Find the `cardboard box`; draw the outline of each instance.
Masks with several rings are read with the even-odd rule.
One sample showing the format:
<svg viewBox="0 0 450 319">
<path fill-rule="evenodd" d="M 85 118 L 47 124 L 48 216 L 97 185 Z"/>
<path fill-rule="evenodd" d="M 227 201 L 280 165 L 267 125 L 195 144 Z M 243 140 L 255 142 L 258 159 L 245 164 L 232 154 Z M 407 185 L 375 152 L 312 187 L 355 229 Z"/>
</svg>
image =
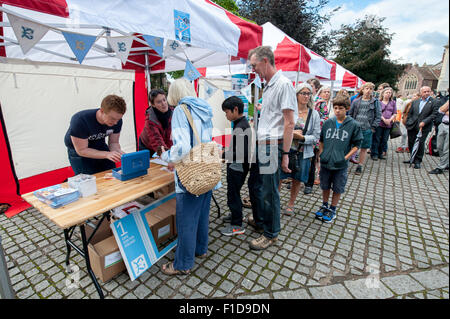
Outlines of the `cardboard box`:
<svg viewBox="0 0 450 319">
<path fill-rule="evenodd" d="M 154 194 L 154 198 L 157 199 L 161 198 L 175 191 L 175 182 L 173 182 L 157 190 L 152 194 Z"/>
<path fill-rule="evenodd" d="M 173 216 L 173 234 L 174 236 L 177 235 L 176 224 L 176 198 L 174 198 L 158 206 L 158 208 L 166 213 L 166 216 L 170 216 L 169 215 Z"/>
<path fill-rule="evenodd" d="M 173 216 L 165 216 L 161 214 L 162 210 L 157 207 L 156 208 L 145 214 L 146 219 L 148 223 L 156 244 L 158 248 L 162 246 L 163 243 L 173 236 Z"/>
<path fill-rule="evenodd" d="M 94 273 L 103 283 L 108 281 L 120 273 L 126 270 L 126 267 L 122 258 L 120 251 L 110 227 L 110 223 L 105 219 L 88 245 L 88 249 L 91 266 Z M 94 229 L 88 226 L 86 228 L 86 235 L 88 240 Z"/>
</svg>

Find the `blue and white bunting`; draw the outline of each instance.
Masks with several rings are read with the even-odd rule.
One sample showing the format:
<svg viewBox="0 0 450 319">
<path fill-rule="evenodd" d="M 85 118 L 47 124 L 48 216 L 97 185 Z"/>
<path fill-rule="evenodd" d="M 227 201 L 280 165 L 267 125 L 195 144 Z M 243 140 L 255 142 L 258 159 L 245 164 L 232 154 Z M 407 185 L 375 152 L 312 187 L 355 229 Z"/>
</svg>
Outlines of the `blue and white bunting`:
<svg viewBox="0 0 450 319">
<path fill-rule="evenodd" d="M 240 92 L 246 97 L 248 101 L 252 101 L 251 84 L 241 89 Z"/>
<path fill-rule="evenodd" d="M 77 59 L 80 64 L 82 63 L 85 57 L 92 46 L 95 42 L 97 38 L 96 36 L 84 35 L 75 33 L 67 32 L 62 32 L 63 35 Z"/>
<path fill-rule="evenodd" d="M 217 92 L 218 88 L 214 86 L 207 81 L 204 81 L 204 99 L 207 100 L 210 98 Z"/>
<path fill-rule="evenodd" d="M 7 13 L 8 19 L 15 34 L 18 42 L 24 55 L 28 53 L 35 45 L 39 41 L 43 38 L 46 33 L 48 32 L 49 28 L 43 25 L 32 22 L 15 16 Z"/>
<path fill-rule="evenodd" d="M 152 49 L 156 51 L 157 54 L 161 57 L 163 57 L 164 43 L 164 38 L 156 37 L 149 35 L 143 35 L 143 37 L 148 44 Z"/>
<path fill-rule="evenodd" d="M 257 87 L 261 89 L 262 87 L 261 80 L 259 76 L 259 75 L 256 74 L 256 76 L 253 82 L 251 83 L 254 83 Z"/>
<path fill-rule="evenodd" d="M 174 55 L 180 52 L 183 52 L 184 50 L 183 44 L 180 42 L 172 40 L 168 40 L 164 49 L 164 55 L 165 57 L 169 57 Z"/>
<path fill-rule="evenodd" d="M 127 59 L 130 52 L 133 41 L 133 36 L 122 36 L 120 37 L 108 37 L 107 40 L 109 44 L 116 54 L 118 58 L 122 61 L 122 64 L 126 64 Z"/>
<path fill-rule="evenodd" d="M 200 77 L 202 77 L 201 76 L 200 72 L 193 66 L 193 64 L 188 60 L 187 59 L 184 73 L 184 77 L 188 79 L 189 81 L 193 81 Z"/>
</svg>

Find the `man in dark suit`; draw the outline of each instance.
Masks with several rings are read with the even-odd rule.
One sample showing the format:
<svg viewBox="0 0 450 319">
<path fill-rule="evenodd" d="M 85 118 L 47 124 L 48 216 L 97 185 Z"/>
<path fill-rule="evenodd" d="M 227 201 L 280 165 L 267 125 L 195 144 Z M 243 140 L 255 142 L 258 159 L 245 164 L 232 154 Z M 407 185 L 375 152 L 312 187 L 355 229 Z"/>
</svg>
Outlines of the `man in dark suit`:
<svg viewBox="0 0 450 319">
<path fill-rule="evenodd" d="M 422 130 L 422 134 L 418 151 L 414 159 L 414 169 L 420 169 L 425 149 L 425 141 L 433 126 L 433 121 L 437 113 L 437 109 L 435 106 L 435 100 L 430 96 L 432 92 L 430 87 L 425 86 L 420 89 L 421 98 L 413 102 L 407 117 L 406 126 L 408 134 L 408 146 L 411 151 L 414 144 L 419 130 Z M 409 159 L 408 161 L 404 161 L 404 163 L 409 163 Z"/>
</svg>

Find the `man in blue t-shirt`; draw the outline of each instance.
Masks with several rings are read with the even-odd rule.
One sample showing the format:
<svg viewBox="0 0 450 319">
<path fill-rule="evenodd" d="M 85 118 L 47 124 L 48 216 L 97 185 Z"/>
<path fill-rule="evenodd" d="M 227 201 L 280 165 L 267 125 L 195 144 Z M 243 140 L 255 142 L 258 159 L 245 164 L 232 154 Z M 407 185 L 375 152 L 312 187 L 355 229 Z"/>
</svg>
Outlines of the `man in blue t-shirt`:
<svg viewBox="0 0 450 319">
<path fill-rule="evenodd" d="M 91 109 L 80 111 L 72 116 L 69 128 L 66 133 L 64 140 L 66 146 L 68 150 L 68 156 L 70 163 L 75 175 L 82 173 L 87 174 L 92 174 L 111 169 L 116 167 L 115 162 L 121 161 L 121 156 L 124 152 L 121 149 L 119 142 L 120 133 L 122 125 L 122 118 L 126 110 L 126 104 L 123 98 L 115 95 L 108 95 L 103 100 L 99 109 Z M 108 136 L 108 145 L 105 140 Z"/>
</svg>

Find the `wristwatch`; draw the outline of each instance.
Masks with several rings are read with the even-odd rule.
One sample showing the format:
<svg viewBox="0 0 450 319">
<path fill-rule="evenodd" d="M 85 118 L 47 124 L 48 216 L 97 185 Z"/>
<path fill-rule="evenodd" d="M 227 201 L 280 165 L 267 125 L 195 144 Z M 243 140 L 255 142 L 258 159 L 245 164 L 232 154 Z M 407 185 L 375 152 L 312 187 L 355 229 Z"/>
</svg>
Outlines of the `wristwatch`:
<svg viewBox="0 0 450 319">
<path fill-rule="evenodd" d="M 282 154 L 283 155 L 289 155 L 289 152 L 287 152 L 283 151 Z"/>
</svg>

